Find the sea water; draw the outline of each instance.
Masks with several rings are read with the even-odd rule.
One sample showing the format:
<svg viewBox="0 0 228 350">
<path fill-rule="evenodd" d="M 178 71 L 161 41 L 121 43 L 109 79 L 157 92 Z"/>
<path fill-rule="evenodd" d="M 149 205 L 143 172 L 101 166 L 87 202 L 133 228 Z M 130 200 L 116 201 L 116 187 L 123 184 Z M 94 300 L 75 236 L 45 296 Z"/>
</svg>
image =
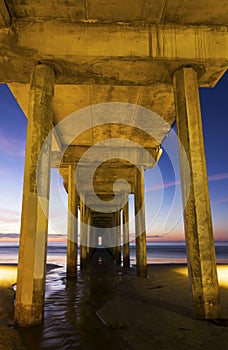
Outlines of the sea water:
<svg viewBox="0 0 228 350">
<path fill-rule="evenodd" d="M 185 242 L 156 242 L 152 243 L 147 243 L 147 259 L 148 263 L 186 263 L 187 260 L 186 255 L 186 249 Z M 47 255 L 47 263 L 53 263 L 62 265 L 66 265 L 66 243 L 62 242 L 52 242 L 48 244 Z M 18 259 L 18 245 L 14 242 L 0 242 L 0 263 L 17 263 Z M 228 241 L 220 241 L 215 243 L 216 257 L 217 263 L 228 264 Z M 130 259 L 132 265 L 136 263 L 135 245 L 130 243 Z"/>
</svg>

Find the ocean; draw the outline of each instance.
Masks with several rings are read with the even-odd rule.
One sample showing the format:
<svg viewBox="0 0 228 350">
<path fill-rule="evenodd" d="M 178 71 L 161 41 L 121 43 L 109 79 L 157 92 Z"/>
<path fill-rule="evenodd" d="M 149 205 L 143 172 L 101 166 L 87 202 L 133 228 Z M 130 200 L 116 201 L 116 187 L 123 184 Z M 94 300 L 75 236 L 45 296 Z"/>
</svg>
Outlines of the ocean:
<svg viewBox="0 0 228 350">
<path fill-rule="evenodd" d="M 152 243 L 147 243 L 147 260 L 150 264 L 154 263 L 158 264 L 169 263 L 186 263 L 186 251 L 185 242 L 156 242 Z M 60 242 L 51 242 L 48 244 L 47 255 L 47 262 L 62 265 L 66 265 L 66 243 Z M 0 242 L 0 263 L 17 263 L 18 257 L 18 245 L 14 242 Z M 215 243 L 216 257 L 217 263 L 228 264 L 228 241 L 220 241 Z M 130 246 L 130 261 L 133 266 L 136 263 L 135 258 L 135 247 L 132 243 Z"/>
</svg>

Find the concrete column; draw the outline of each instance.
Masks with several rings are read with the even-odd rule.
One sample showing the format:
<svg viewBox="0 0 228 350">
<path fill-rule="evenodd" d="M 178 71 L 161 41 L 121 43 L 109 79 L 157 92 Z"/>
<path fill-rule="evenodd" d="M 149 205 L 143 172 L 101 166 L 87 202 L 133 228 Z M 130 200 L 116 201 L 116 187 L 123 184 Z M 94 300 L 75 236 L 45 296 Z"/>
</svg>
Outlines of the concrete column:
<svg viewBox="0 0 228 350">
<path fill-rule="evenodd" d="M 128 200 L 127 202 L 123 208 L 123 265 L 125 268 L 130 267 L 130 254 L 129 235 L 129 213 Z"/>
<path fill-rule="evenodd" d="M 80 200 L 80 264 L 81 268 L 84 268 L 86 265 L 87 253 L 87 249 L 86 245 L 87 241 L 87 233 L 84 225 L 82 225 L 86 223 L 86 213 L 85 196 L 82 194 L 81 193 Z"/>
<path fill-rule="evenodd" d="M 184 164 L 182 152 L 179 149 L 183 203 L 187 203 L 184 209 L 184 219 L 188 261 L 189 277 L 191 286 L 194 310 L 194 313 L 197 318 L 220 318 L 219 289 L 217 275 L 215 254 L 210 205 L 205 157 L 200 105 L 198 89 L 197 74 L 193 67 L 179 69 L 174 75 L 174 81 L 177 127 L 178 135 L 188 157 L 190 172 L 190 189 L 189 197 L 187 199 L 186 190 L 186 170 Z"/>
<path fill-rule="evenodd" d="M 116 218 L 117 234 L 117 239 L 116 256 L 116 263 L 119 267 L 121 264 L 121 210 L 118 210 L 116 214 Z"/>
<path fill-rule="evenodd" d="M 113 248 L 112 250 L 114 259 L 116 260 L 117 254 L 118 237 L 117 224 L 117 212 L 114 212 L 112 215 L 112 219 L 113 235 L 114 237 L 112 239 L 113 244 Z"/>
<path fill-rule="evenodd" d="M 50 138 L 46 144 L 44 152 L 40 155 L 41 149 L 52 127 L 53 114 L 52 109 L 52 99 L 54 91 L 54 73 L 52 69 L 45 65 L 37 65 L 32 73 L 31 78 L 29 101 L 28 120 L 25 163 L 24 177 L 23 200 L 21 222 L 20 245 L 19 254 L 17 287 L 15 313 L 15 321 L 20 325 L 33 325 L 42 323 L 43 317 L 43 312 L 45 281 L 46 247 L 47 243 L 48 216 L 50 181 L 50 160 L 51 140 Z M 37 169 L 39 157 L 40 157 L 39 168 L 39 173 L 37 177 Z M 38 183 L 40 191 L 38 195 L 37 191 Z"/>
<path fill-rule="evenodd" d="M 76 165 L 69 165 L 68 170 L 69 171 L 68 176 L 68 226 L 67 249 L 67 277 L 77 277 L 77 266 L 78 244 L 78 195 L 76 189 Z"/>
<path fill-rule="evenodd" d="M 142 167 L 141 171 L 137 171 L 136 180 L 135 193 L 134 197 L 135 203 L 135 217 L 136 251 L 136 259 L 137 275 L 141 277 L 147 277 L 147 260 L 146 239 L 145 216 L 144 190 L 144 170 Z"/>
<path fill-rule="evenodd" d="M 91 254 L 91 212 L 89 207 L 86 207 L 86 224 L 88 225 L 87 228 L 87 257 L 89 258 Z"/>
</svg>

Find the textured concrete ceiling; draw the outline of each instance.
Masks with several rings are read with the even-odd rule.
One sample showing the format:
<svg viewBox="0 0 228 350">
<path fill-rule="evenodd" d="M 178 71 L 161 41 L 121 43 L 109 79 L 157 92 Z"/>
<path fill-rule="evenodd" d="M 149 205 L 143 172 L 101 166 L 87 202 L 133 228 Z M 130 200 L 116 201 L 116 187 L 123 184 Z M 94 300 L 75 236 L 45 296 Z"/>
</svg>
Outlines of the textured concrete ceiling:
<svg viewBox="0 0 228 350">
<path fill-rule="evenodd" d="M 144 22 L 159 24 L 158 23 L 192 24 L 209 24 L 228 25 L 228 2 L 225 0 L 113 0 L 109 1 L 105 0 L 64 0 L 60 1 L 56 0 L 49 1 L 45 0 L 5 0 L 12 17 L 21 18 L 60 19 L 74 22 L 87 21 L 91 21 L 103 23 L 124 22 L 128 22 L 132 23 L 137 22 L 141 23 Z"/>
<path fill-rule="evenodd" d="M 69 115 L 89 106 L 113 102 L 126 103 L 144 107 L 162 117 L 167 123 L 165 127 L 159 123 L 143 123 L 143 118 L 134 113 L 129 118 L 129 123 L 125 121 L 125 126 L 121 125 L 121 117 L 111 116 L 111 122 L 101 126 L 103 117 L 98 117 L 91 111 L 89 128 L 70 141 L 71 147 L 64 156 L 65 162 L 61 171 L 66 189 L 68 178 L 68 164 L 80 158 L 89 147 L 105 139 L 125 138 L 139 144 L 156 158 L 159 153 L 159 145 L 167 133 L 175 117 L 172 80 L 173 72 L 183 66 L 194 66 L 198 72 L 199 86 L 214 86 L 226 70 L 228 49 L 227 38 L 228 10 L 228 1 L 222 0 L 71 0 L 0 0 L 0 82 L 7 83 L 26 115 L 28 103 L 30 74 L 35 64 L 42 63 L 50 65 L 56 73 L 55 93 L 53 103 L 55 126 Z M 119 174 L 130 183 L 131 191 L 134 192 L 135 173 L 132 166 L 120 162 L 118 166 L 113 162 L 96 173 L 95 180 L 96 193 L 113 197 L 112 186 Z M 55 152 L 60 147 L 68 144 L 78 126 L 86 125 L 85 119 L 79 116 L 78 123 L 74 128 L 68 128 L 67 132 L 59 130 Z M 130 149 L 137 164 L 141 152 Z M 157 131 L 157 139 L 150 137 L 151 124 Z M 144 168 L 151 166 L 145 161 Z"/>
</svg>

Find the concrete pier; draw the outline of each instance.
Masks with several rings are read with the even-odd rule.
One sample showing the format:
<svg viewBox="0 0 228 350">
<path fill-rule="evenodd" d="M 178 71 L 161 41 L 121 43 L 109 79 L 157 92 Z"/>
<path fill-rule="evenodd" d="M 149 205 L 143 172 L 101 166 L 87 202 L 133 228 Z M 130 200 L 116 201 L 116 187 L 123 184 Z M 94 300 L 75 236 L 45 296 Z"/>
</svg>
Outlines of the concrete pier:
<svg viewBox="0 0 228 350">
<path fill-rule="evenodd" d="M 16 323 L 20 325 L 30 325 L 41 324 L 43 317 L 43 313 L 45 274 L 48 219 L 50 179 L 50 162 L 51 140 L 47 141 L 45 152 L 41 155 L 41 149 L 52 127 L 53 114 L 52 107 L 52 99 L 54 91 L 54 82 L 55 78 L 53 70 L 49 67 L 45 65 L 37 65 L 32 73 L 31 78 L 29 101 L 28 124 L 27 133 L 23 197 L 23 201 L 21 221 L 20 246 L 19 253 L 18 273 L 16 297 L 15 318 Z M 41 193 L 37 194 L 37 179 L 39 182 L 39 186 Z M 40 158 L 40 163 L 39 174 L 37 174 L 38 159 Z"/>
<path fill-rule="evenodd" d="M 190 168 L 190 180 L 186 176 L 186 169 L 184 165 L 182 152 L 179 151 L 183 202 L 187 204 L 184 209 L 184 218 L 187 249 L 189 275 L 193 301 L 194 313 L 197 318 L 219 318 L 221 314 L 219 298 L 219 292 L 216 265 L 214 242 L 213 235 L 208 187 L 206 166 L 204 146 L 198 86 L 197 72 L 193 68 L 183 68 L 175 72 L 174 79 L 176 114 L 177 127 L 178 135 L 187 155 Z M 187 180 L 191 184 L 189 197 L 186 197 L 186 190 Z"/>
<path fill-rule="evenodd" d="M 144 171 L 155 167 L 161 154 L 161 145 L 176 119 L 179 138 L 185 148 L 192 178 L 188 178 L 181 151 L 180 158 L 183 201 L 186 205 L 184 214 L 190 282 L 195 316 L 199 318 L 219 318 L 220 314 L 218 286 L 203 140 L 198 87 L 214 87 L 228 68 L 227 34 L 227 12 L 222 1 L 203 0 L 204 6 L 197 0 L 135 1 L 132 7 L 127 6 L 127 1 L 116 0 L 111 2 L 100 0 L 76 1 L 54 1 L 55 7 L 43 1 L 1 0 L 0 5 L 0 82 L 8 85 L 28 120 L 18 275 L 15 315 L 16 322 L 20 325 L 33 325 L 42 323 L 44 290 L 50 167 L 58 169 L 68 193 L 68 211 L 77 217 L 77 206 L 80 206 L 80 262 L 83 269 L 90 254 L 89 244 L 97 245 L 99 237 L 103 242 L 112 241 L 109 252 L 116 258 L 117 264 L 121 262 L 120 222 L 124 223 L 123 238 L 123 265 L 128 268 L 130 261 L 128 204 L 124 205 L 121 196 L 127 192 L 134 195 L 137 275 L 147 277 L 146 235 L 144 191 Z M 75 277 L 77 272 L 77 229 L 74 218 L 69 214 L 68 221 L 67 254 L 67 277 Z M 45 157 L 41 158 L 40 174 L 37 183 L 36 175 L 39 156 L 44 141 L 52 127 L 56 127 L 52 142 L 46 144 Z M 75 168 L 79 163 L 81 172 L 80 203 L 75 190 Z M 94 168 L 92 189 L 85 180 Z M 99 145 L 100 149 L 93 158 L 90 152 Z M 187 197 L 187 183 L 191 183 L 189 199 Z M 128 183 L 128 189 L 120 183 L 119 178 Z M 71 120 L 73 125 L 63 126 L 66 120 Z M 42 189 L 38 198 L 37 185 Z M 117 210 L 122 210 L 123 221 Z M 33 71 L 30 84 L 29 79 L 32 67 Z M 118 200 L 111 202 L 116 195 Z M 53 95 L 55 79 L 55 97 Z M 73 118 L 78 112 L 79 118 Z M 86 230 L 83 224 L 89 224 Z M 147 112 L 151 117 L 146 119 Z"/>
<path fill-rule="evenodd" d="M 77 267 L 78 245 L 78 221 L 77 223 L 78 217 L 78 200 L 79 202 L 78 195 L 76 189 L 76 165 L 69 165 L 68 184 L 68 226 L 67 249 L 67 277 L 77 277 Z"/>
<path fill-rule="evenodd" d="M 136 180 L 134 200 L 135 200 L 135 218 L 136 252 L 136 264 L 137 272 L 138 276 L 143 277 L 147 277 L 147 261 L 146 238 L 145 214 L 144 189 L 144 171 L 141 167 L 141 171 L 138 170 L 136 174 Z"/>
</svg>

